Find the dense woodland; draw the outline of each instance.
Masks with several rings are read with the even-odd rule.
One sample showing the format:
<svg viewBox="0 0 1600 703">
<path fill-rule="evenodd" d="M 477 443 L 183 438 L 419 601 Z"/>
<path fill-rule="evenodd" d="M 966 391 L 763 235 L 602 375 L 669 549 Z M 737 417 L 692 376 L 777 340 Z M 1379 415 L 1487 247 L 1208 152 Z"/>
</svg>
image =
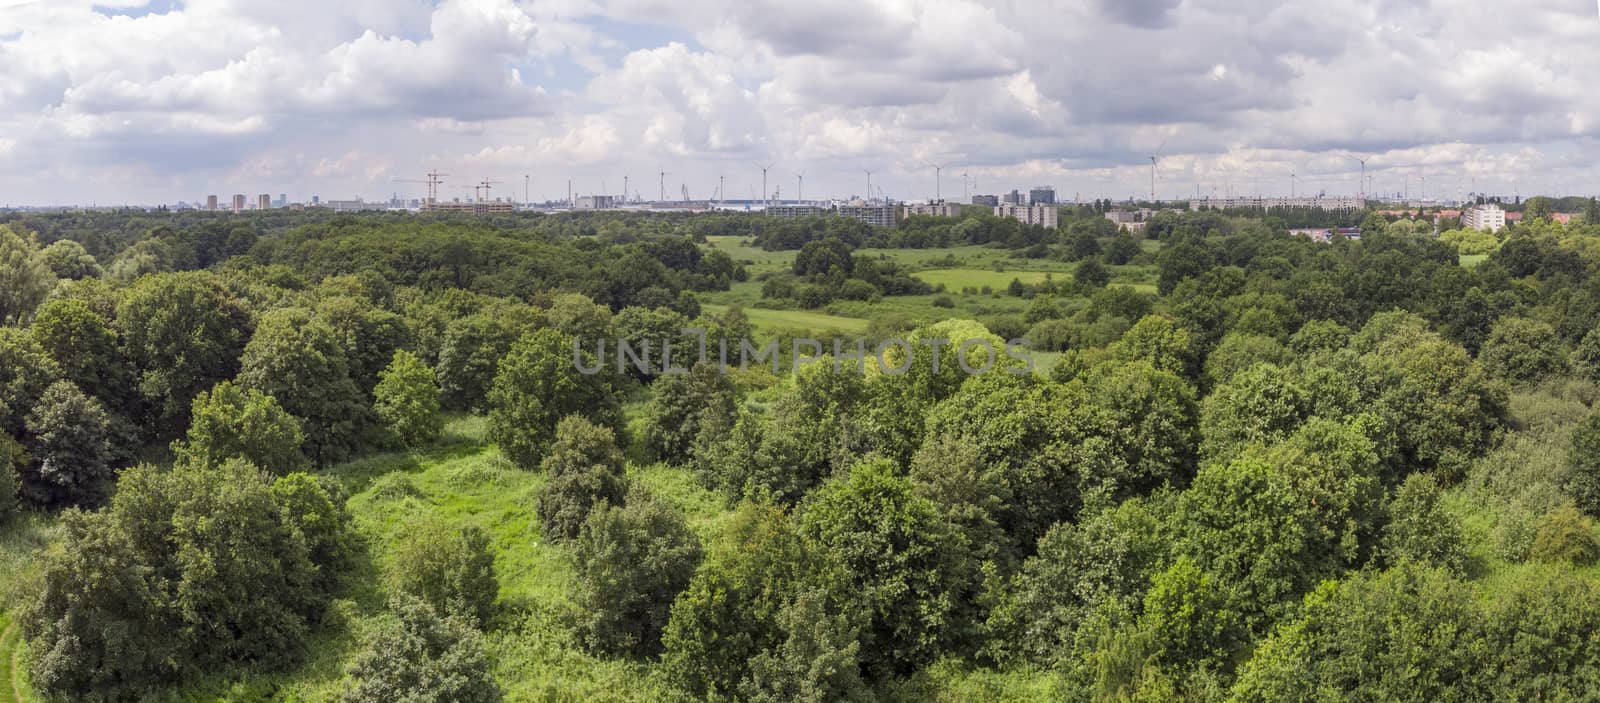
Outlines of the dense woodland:
<svg viewBox="0 0 1600 703">
<path fill-rule="evenodd" d="M 1312 213 L 1162 213 L 1138 239 L 1105 221 L 1099 205 L 1065 209 L 1059 231 L 989 217 L 915 218 L 892 231 L 834 218 L 775 220 L 755 215 L 513 215 L 481 219 L 392 215 L 115 213 L 0 214 L 0 646 L 0 700 L 335 700 L 339 701 L 660 700 L 798 701 L 875 700 L 1589 700 L 1600 680 L 1600 225 L 1534 218 L 1499 235 L 1434 231 L 1434 222 L 1361 214 L 1362 238 L 1318 243 L 1286 233 Z M 1015 301 L 980 317 L 892 312 L 862 322 L 868 338 L 1026 340 L 1051 362 L 1028 374 L 1003 357 L 993 372 L 971 376 L 914 343 L 905 375 L 818 362 L 789 375 L 762 369 L 579 373 L 598 340 L 667 341 L 685 359 L 699 342 L 679 330 L 702 327 L 711 341 L 793 336 L 813 330 L 759 328 L 741 307 L 706 303 L 746 286 L 771 310 L 869 310 L 897 297 Z M 1000 250 L 1022 272 L 1030 260 L 1070 266 L 1071 275 L 985 291 L 940 289 L 885 250 Z M 709 243 L 732 239 L 789 257 L 769 271 Z M 1135 273 L 1153 278 L 1152 291 L 1111 281 Z"/>
</svg>

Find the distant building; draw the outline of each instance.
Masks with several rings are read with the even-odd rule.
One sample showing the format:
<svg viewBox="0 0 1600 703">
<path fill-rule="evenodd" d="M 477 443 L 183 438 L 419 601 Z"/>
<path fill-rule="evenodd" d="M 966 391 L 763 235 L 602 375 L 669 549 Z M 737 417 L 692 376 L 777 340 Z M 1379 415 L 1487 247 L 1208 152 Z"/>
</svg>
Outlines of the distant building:
<svg viewBox="0 0 1600 703">
<path fill-rule="evenodd" d="M 323 207 L 331 208 L 335 213 L 388 210 L 388 206 L 384 203 L 378 202 L 367 202 L 362 199 L 358 198 L 353 200 L 330 200 L 319 203 Z"/>
<path fill-rule="evenodd" d="M 1504 229 L 1507 221 L 1506 212 L 1497 205 L 1492 203 L 1476 206 L 1464 211 L 1461 216 L 1461 222 L 1464 229 L 1475 230 L 1486 230 L 1493 233 L 1497 233 Z"/>
<path fill-rule="evenodd" d="M 795 218 L 819 216 L 829 213 L 831 208 L 818 205 L 806 204 L 775 204 L 766 208 L 765 212 L 772 216 L 783 218 Z"/>
<path fill-rule="evenodd" d="M 246 196 L 242 194 L 234 194 L 232 201 L 232 210 L 236 213 L 243 212 L 246 207 Z"/>
<path fill-rule="evenodd" d="M 272 206 L 270 194 L 259 194 L 257 198 L 257 209 L 263 211 L 271 209 Z"/>
<path fill-rule="evenodd" d="M 494 213 L 510 213 L 515 211 L 515 203 L 509 200 L 495 199 L 497 200 L 449 201 L 439 201 L 428 203 L 424 211 L 456 212 L 483 215 Z M 374 209 L 383 209 L 381 206 Z"/>
<path fill-rule="evenodd" d="M 1137 234 L 1143 232 L 1149 219 L 1155 211 L 1146 208 L 1134 211 L 1128 210 L 1112 210 L 1105 213 L 1105 218 L 1121 227 L 1125 228 L 1131 233 Z"/>
<path fill-rule="evenodd" d="M 206 201 L 206 210 L 211 211 L 216 211 L 218 208 L 218 196 L 214 195 L 208 195 Z"/>
<path fill-rule="evenodd" d="M 1019 191 L 1015 189 L 1002 197 L 1002 203 L 1010 205 L 1020 205 L 1025 204 L 1023 197 Z"/>
<path fill-rule="evenodd" d="M 897 222 L 898 207 L 891 203 L 868 203 L 860 201 L 854 201 L 849 203 L 839 205 L 837 211 L 840 216 L 860 220 L 870 225 L 891 228 L 896 226 Z"/>
<path fill-rule="evenodd" d="M 1053 186 L 1035 186 L 1030 190 L 1029 197 L 1029 203 L 1033 205 L 1056 205 L 1056 195 Z"/>
<path fill-rule="evenodd" d="M 288 206 L 288 200 L 286 194 L 280 194 L 277 200 L 274 204 L 274 207 L 279 208 L 284 208 Z"/>
<path fill-rule="evenodd" d="M 581 196 L 575 199 L 574 209 L 587 210 L 598 210 L 613 209 L 615 206 L 615 200 L 614 196 L 608 195 L 593 195 L 589 196 Z"/>
<path fill-rule="evenodd" d="M 917 216 L 927 216 L 956 218 L 962 216 L 962 208 L 959 204 L 947 203 L 917 203 L 904 205 L 903 211 L 904 217 Z"/>
<path fill-rule="evenodd" d="M 1358 196 L 1338 196 L 1336 197 L 1271 197 L 1267 198 L 1255 197 L 1212 198 L 1191 200 L 1190 205 L 1192 210 L 1211 209 L 1221 210 L 1236 209 L 1252 209 L 1301 208 L 1331 210 L 1357 210 L 1365 207 Z"/>
<path fill-rule="evenodd" d="M 1057 207 L 1053 205 L 1036 205 L 1002 204 L 994 208 L 994 214 L 998 217 L 1010 218 L 1015 219 L 1025 224 L 1036 225 L 1055 230 L 1058 226 L 1059 213 Z"/>
<path fill-rule="evenodd" d="M 972 205 L 992 207 L 998 206 L 1000 202 L 999 196 L 993 195 L 973 195 L 971 201 Z"/>
</svg>

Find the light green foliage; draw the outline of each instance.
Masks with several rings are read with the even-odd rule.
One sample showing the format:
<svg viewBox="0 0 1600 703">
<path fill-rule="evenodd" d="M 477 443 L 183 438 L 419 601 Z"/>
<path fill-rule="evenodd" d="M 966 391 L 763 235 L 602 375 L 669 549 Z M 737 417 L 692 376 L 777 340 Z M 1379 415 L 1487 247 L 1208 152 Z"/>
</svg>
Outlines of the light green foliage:
<svg viewBox="0 0 1600 703">
<path fill-rule="evenodd" d="M 361 449 L 370 423 L 370 410 L 361 391 L 352 379 L 347 359 L 334 329 L 301 309 L 287 308 L 265 314 L 242 355 L 239 386 L 273 396 L 286 412 L 300 419 L 305 436 L 304 451 L 316 464 L 325 465 L 351 458 Z"/>
<path fill-rule="evenodd" d="M 142 277 L 134 283 L 116 309 L 115 324 L 121 337 L 125 354 L 139 375 L 138 388 L 155 405 L 159 420 L 157 435 L 164 438 L 177 437 L 187 425 L 193 397 L 238 373 L 240 356 L 251 334 L 251 319 L 244 306 L 209 273 L 193 272 Z"/>
<path fill-rule="evenodd" d="M 348 673 L 353 684 L 340 699 L 343 703 L 500 703 L 503 693 L 493 677 L 492 666 L 481 635 L 467 619 L 456 615 L 443 615 L 423 600 L 398 597 L 390 606 L 396 620 L 383 626 L 369 640 Z"/>
<path fill-rule="evenodd" d="M 907 673 L 931 661 L 950 637 L 964 626 L 953 618 L 961 596 L 976 577 L 975 564 L 961 563 L 961 536 L 943 519 L 934 503 L 916 495 L 912 482 L 898 475 L 893 463 L 880 460 L 863 462 L 821 488 L 801 513 L 801 532 L 805 539 L 837 560 L 848 575 L 848 591 L 860 597 L 868 619 L 860 631 L 862 667 L 873 677 Z"/>
<path fill-rule="evenodd" d="M 713 362 L 695 364 L 687 374 L 671 374 L 660 377 L 651 386 L 651 400 L 646 416 L 645 443 L 655 457 L 672 464 L 684 464 L 693 458 L 693 450 L 697 439 L 702 432 L 718 435 L 725 434 L 737 420 L 738 406 L 738 393 L 728 376 Z"/>
<path fill-rule="evenodd" d="M 60 377 L 60 367 L 25 329 L 0 326 L 0 432 L 19 437 L 23 434 L 26 416 L 51 384 Z"/>
<path fill-rule="evenodd" d="M 1480 255 L 1492 253 L 1500 246 L 1500 239 L 1495 235 L 1486 231 L 1474 230 L 1462 230 L 1458 229 L 1443 231 L 1439 237 L 1440 241 L 1450 245 L 1461 255 Z"/>
<path fill-rule="evenodd" d="M 1310 320 L 1290 337 L 1288 347 L 1298 355 L 1311 355 L 1323 352 L 1333 352 L 1345 347 L 1350 340 L 1351 332 L 1348 327 L 1330 320 Z"/>
<path fill-rule="evenodd" d="M 9 226 L 0 225 L 0 325 L 24 325 L 31 319 L 34 310 L 46 297 L 56 284 L 56 277 L 50 270 L 36 240 L 31 235 L 24 237 Z"/>
<path fill-rule="evenodd" d="M 1243 636 L 1241 616 L 1232 610 L 1225 583 L 1201 568 L 1187 556 L 1182 556 L 1167 570 L 1154 576 L 1143 603 L 1143 618 L 1139 626 L 1150 634 L 1152 660 L 1162 667 L 1183 670 L 1215 667 L 1227 660 L 1233 649 L 1241 643 Z"/>
<path fill-rule="evenodd" d="M 1480 352 L 1479 359 L 1486 371 L 1496 377 L 1519 383 L 1534 382 L 1566 370 L 1566 359 L 1555 330 L 1545 323 L 1530 319 L 1506 317 L 1496 322 Z"/>
<path fill-rule="evenodd" d="M 68 697 L 138 698 L 167 683 L 241 664 L 266 672 L 295 664 L 303 657 L 307 628 L 322 615 L 330 594 L 318 588 L 320 571 L 340 565 L 318 563 L 312 555 L 327 552 L 294 516 L 305 514 L 282 503 L 269 478 L 242 461 L 213 468 L 179 466 L 168 472 L 142 466 L 124 472 L 109 509 L 93 513 L 70 511 L 62 519 L 62 536 L 39 556 L 38 580 L 17 614 L 35 654 L 31 663 L 32 684 L 44 693 Z M 342 509 L 336 526 L 322 534 L 345 532 Z"/>
<path fill-rule="evenodd" d="M 108 319 L 96 311 L 82 298 L 58 298 L 50 300 L 40 307 L 29 330 L 37 343 L 59 366 L 62 378 L 71 381 L 86 393 L 112 405 L 129 397 L 132 374 L 118 349 L 119 339 Z"/>
<path fill-rule="evenodd" d="M 48 507 L 96 504 L 107 491 L 112 475 L 109 418 L 103 406 L 96 400 L 86 396 L 70 382 L 60 380 L 48 388 L 27 420 L 28 449 L 33 459 L 25 475 L 25 489 L 35 504 Z"/>
<path fill-rule="evenodd" d="M 1176 324 L 1172 318 L 1163 316 L 1145 316 L 1129 329 L 1113 349 L 1114 357 L 1121 360 L 1140 360 L 1147 361 L 1156 368 L 1183 376 L 1192 373 L 1196 364 L 1194 343 L 1189 332 Z"/>
<path fill-rule="evenodd" d="M 1388 505 L 1388 522 L 1383 529 L 1380 550 L 1385 561 L 1390 565 L 1408 561 L 1445 569 L 1456 575 L 1465 575 L 1467 555 L 1460 528 L 1454 517 L 1445 511 L 1440 504 L 1440 489 L 1437 482 L 1430 474 L 1418 473 L 1408 477 Z"/>
<path fill-rule="evenodd" d="M 1313 398 L 1293 370 L 1264 362 L 1233 375 L 1229 381 L 1213 390 L 1203 401 L 1200 419 L 1200 430 L 1203 438 L 1201 454 L 1206 461 L 1227 462 L 1250 444 L 1267 444 L 1286 436 L 1311 415 Z"/>
<path fill-rule="evenodd" d="M 453 528 L 437 519 L 411 527 L 394 546 L 394 558 L 388 576 L 393 592 L 422 600 L 439 612 L 464 617 L 476 627 L 485 627 L 492 615 L 499 588 L 494 573 L 494 557 L 486 533 L 477 527 Z"/>
<path fill-rule="evenodd" d="M 1230 463 L 1209 465 L 1200 471 L 1192 487 L 1181 496 L 1174 548 L 1231 586 L 1235 602 L 1230 606 L 1243 612 L 1257 625 L 1262 614 L 1269 616 L 1322 580 L 1365 562 L 1371 552 L 1380 515 L 1382 491 L 1378 478 L 1379 461 L 1371 440 L 1364 434 L 1368 421 L 1364 418 L 1349 424 L 1320 419 L 1309 422 L 1291 436 L 1270 448 L 1253 450 Z"/>
<path fill-rule="evenodd" d="M 580 415 L 599 425 L 617 428 L 621 423 L 620 407 L 606 372 L 587 375 L 576 369 L 572 341 L 555 330 L 543 329 L 529 334 L 518 341 L 500 365 L 489 399 L 490 438 L 499 444 L 502 452 L 517 466 L 527 469 L 537 468 L 555 434 L 557 422 L 570 415 Z M 582 360 L 585 368 L 592 368 L 597 362 L 585 352 Z"/>
<path fill-rule="evenodd" d="M 576 543 L 575 556 L 578 568 L 577 589 L 573 596 L 583 613 L 581 627 L 585 642 L 596 651 L 642 658 L 657 656 L 661 651 L 661 638 L 674 600 L 686 589 L 703 555 L 700 543 L 675 510 L 643 494 L 630 495 L 625 507 L 605 506 L 592 511 Z"/>
<path fill-rule="evenodd" d="M 1282 365 L 1290 360 L 1290 353 L 1282 344 L 1272 337 L 1256 334 L 1248 334 L 1235 331 L 1224 335 L 1216 348 L 1207 356 L 1204 366 L 1205 379 L 1213 386 L 1228 382 L 1234 375 L 1259 363 Z"/>
<path fill-rule="evenodd" d="M 545 535 L 551 539 L 572 539 L 578 536 L 589 515 L 596 507 L 605 505 L 622 506 L 627 490 L 624 460 L 611 429 L 595 425 L 583 417 L 574 415 L 563 419 L 557 426 L 554 444 L 539 466 L 547 479 L 539 494 L 537 512 L 543 524 Z"/>
<path fill-rule="evenodd" d="M 1588 566 L 1600 561 L 1600 539 L 1595 536 L 1595 523 L 1571 505 L 1564 505 L 1545 515 L 1539 522 L 1530 554 L 1531 558 L 1541 561 Z"/>
<path fill-rule="evenodd" d="M 382 371 L 374 391 L 374 408 L 379 418 L 402 443 L 409 447 L 416 447 L 436 440 L 444 427 L 440 407 L 440 392 L 433 372 L 410 351 L 400 350 L 395 353 L 388 367 Z"/>
<path fill-rule="evenodd" d="M 45 264 L 58 279 L 75 280 L 86 278 L 97 278 L 104 274 L 96 259 L 77 241 L 62 239 L 42 249 L 41 256 Z"/>
<path fill-rule="evenodd" d="M 195 398 L 191 424 L 185 440 L 174 444 L 174 453 L 185 462 L 206 466 L 218 466 L 232 459 L 241 459 L 270 473 L 281 475 L 304 469 L 308 462 L 302 450 L 304 440 L 300 421 L 281 407 L 275 398 L 256 389 L 244 388 L 224 380 L 208 392 L 203 392 Z"/>
</svg>

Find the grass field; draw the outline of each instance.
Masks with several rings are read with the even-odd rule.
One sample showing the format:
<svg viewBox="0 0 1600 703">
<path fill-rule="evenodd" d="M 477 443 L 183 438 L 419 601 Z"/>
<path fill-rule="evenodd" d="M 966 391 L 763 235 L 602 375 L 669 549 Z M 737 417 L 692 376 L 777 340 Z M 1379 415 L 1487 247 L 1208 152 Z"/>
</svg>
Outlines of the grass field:
<svg viewBox="0 0 1600 703">
<path fill-rule="evenodd" d="M 981 289 L 986 286 L 995 291 L 1004 291 L 1014 279 L 1026 284 L 1039 284 L 1050 278 L 1063 282 L 1063 276 L 1041 271 L 999 271 L 964 268 L 956 269 L 937 269 L 917 272 L 914 276 L 934 286 L 944 285 L 947 291 L 956 292 L 970 287 Z"/>
<path fill-rule="evenodd" d="M 833 315 L 818 312 L 799 310 L 775 310 L 752 307 L 745 307 L 744 311 L 756 331 L 767 332 L 782 329 L 802 329 L 818 331 L 832 330 L 851 333 L 864 331 L 869 323 L 866 319 Z M 707 304 L 702 306 L 703 312 L 720 313 L 727 311 L 728 305 Z"/>
</svg>

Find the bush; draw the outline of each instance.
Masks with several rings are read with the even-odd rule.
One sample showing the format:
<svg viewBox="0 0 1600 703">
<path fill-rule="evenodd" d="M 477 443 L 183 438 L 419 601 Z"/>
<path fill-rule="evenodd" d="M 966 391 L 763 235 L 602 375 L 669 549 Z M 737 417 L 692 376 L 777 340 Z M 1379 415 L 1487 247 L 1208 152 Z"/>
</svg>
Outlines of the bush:
<svg viewBox="0 0 1600 703">
<path fill-rule="evenodd" d="M 576 543 L 577 589 L 574 599 L 585 614 L 581 632 L 590 647 L 600 652 L 650 658 L 661 652 L 661 635 L 668 622 L 671 605 L 688 584 L 703 556 L 699 540 L 674 510 L 643 495 L 630 496 L 625 507 L 604 506 L 591 512 Z"/>
<path fill-rule="evenodd" d="M 537 508 L 547 539 L 572 539 L 578 536 L 590 513 L 595 507 L 605 505 L 620 506 L 624 503 L 627 485 L 623 458 L 610 429 L 598 426 L 579 416 L 569 416 L 561 421 L 556 430 L 556 441 L 540 466 L 546 474 L 546 482 L 540 489 Z"/>
<path fill-rule="evenodd" d="M 931 301 L 931 305 L 938 308 L 950 309 L 955 307 L 955 301 L 948 295 L 938 295 Z"/>
<path fill-rule="evenodd" d="M 396 546 L 390 581 L 396 592 L 422 600 L 440 612 L 469 618 L 476 626 L 483 627 L 492 615 L 499 588 L 494 573 L 494 554 L 490 551 L 488 535 L 476 525 L 455 529 L 436 519 L 406 531 Z"/>
<path fill-rule="evenodd" d="M 1388 506 L 1389 521 L 1383 530 L 1380 549 L 1385 561 L 1392 565 L 1408 561 L 1443 568 L 1457 575 L 1464 575 L 1467 556 L 1459 525 L 1440 505 L 1440 487 L 1432 475 L 1416 473 L 1408 477 Z"/>
<path fill-rule="evenodd" d="M 1534 382 L 1564 371 L 1566 363 L 1556 331 L 1548 324 L 1531 319 L 1506 317 L 1495 323 L 1479 354 L 1479 359 L 1486 371 L 1495 376 L 1514 382 Z"/>
<path fill-rule="evenodd" d="M 1571 505 L 1565 505 L 1544 516 L 1539 522 L 1530 557 L 1539 561 L 1573 564 L 1579 566 L 1588 566 L 1600 561 L 1600 541 L 1594 536 L 1594 523 Z"/>
<path fill-rule="evenodd" d="M 492 666 L 480 633 L 463 617 L 442 615 L 425 601 L 401 597 L 390 604 L 396 620 L 385 625 L 368 641 L 349 672 L 354 685 L 341 696 L 344 703 L 499 703 L 503 695 L 491 672 Z"/>
<path fill-rule="evenodd" d="M 1565 492 L 1573 498 L 1579 508 L 1593 516 L 1600 516 L 1600 409 L 1586 417 L 1573 432 L 1572 443 L 1568 456 L 1570 470 L 1564 485 Z"/>
<path fill-rule="evenodd" d="M 413 447 L 436 440 L 443 430 L 443 418 L 440 411 L 440 391 L 434 380 L 434 373 L 413 354 L 404 350 L 396 351 L 390 364 L 380 375 L 380 379 L 374 390 L 375 411 L 391 432 L 406 446 Z"/>
<path fill-rule="evenodd" d="M 20 479 L 19 470 L 30 461 L 21 445 L 17 443 L 7 434 L 0 432 L 0 526 L 4 525 L 20 506 Z"/>
<path fill-rule="evenodd" d="M 570 339 L 551 329 L 543 329 L 523 337 L 500 364 L 489 399 L 489 436 L 513 464 L 524 469 L 533 469 L 539 465 L 547 448 L 553 440 L 558 422 L 569 415 L 580 415 L 602 426 L 620 428 L 621 410 L 606 373 L 585 374 L 576 369 Z M 597 362 L 584 351 L 583 368 L 594 368 Z"/>
</svg>

